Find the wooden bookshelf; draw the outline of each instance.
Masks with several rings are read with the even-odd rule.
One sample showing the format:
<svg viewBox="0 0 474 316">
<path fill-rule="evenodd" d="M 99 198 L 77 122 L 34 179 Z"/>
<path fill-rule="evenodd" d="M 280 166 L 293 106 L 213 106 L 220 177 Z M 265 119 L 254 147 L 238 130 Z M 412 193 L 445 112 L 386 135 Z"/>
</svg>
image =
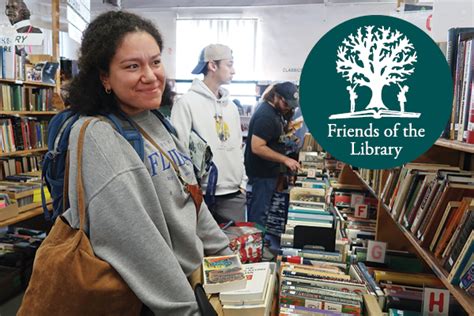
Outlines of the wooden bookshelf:
<svg viewBox="0 0 474 316">
<path fill-rule="evenodd" d="M 15 224 L 16 223 L 32 218 L 41 214 L 43 214 L 43 209 L 41 205 L 41 203 L 39 203 L 40 205 L 30 210 L 23 212 L 16 216 L 6 220 L 2 221 L 0 221 L 0 227 L 3 227 Z"/>
<path fill-rule="evenodd" d="M 389 217 L 393 220 L 393 222 L 403 234 L 410 243 L 417 253 L 425 262 L 431 269 L 444 285 L 456 299 L 460 305 L 464 308 L 468 315 L 474 315 L 474 297 L 469 296 L 466 292 L 458 287 L 451 284 L 448 279 L 448 273 L 441 266 L 438 261 L 433 255 L 433 254 L 421 247 L 414 236 L 404 227 L 399 224 L 392 216 L 388 207 L 384 204 L 380 203 L 382 209 L 386 214 Z"/>
<path fill-rule="evenodd" d="M 389 208 L 383 202 L 373 189 L 361 176 L 356 170 L 350 169 L 356 177 L 359 183 L 364 185 L 369 192 L 375 196 L 378 200 L 377 232 L 376 239 L 382 241 L 388 242 L 392 248 L 399 250 L 406 250 L 417 254 L 423 260 L 427 267 L 431 269 L 453 296 L 469 315 L 474 315 L 474 297 L 469 296 L 466 292 L 458 287 L 451 284 L 448 279 L 448 273 L 434 256 L 431 252 L 421 247 L 417 240 L 406 228 L 401 225 L 393 218 Z"/>
<path fill-rule="evenodd" d="M 441 147 L 459 151 L 467 153 L 474 153 L 474 144 L 470 144 L 463 142 L 445 139 L 439 138 L 435 143 L 435 145 Z"/>
<path fill-rule="evenodd" d="M 0 153 L 0 158 L 6 157 L 17 156 L 32 155 L 30 154 L 41 153 L 45 152 L 49 149 L 46 147 L 42 147 L 44 148 L 40 148 L 28 150 L 15 151 L 15 152 Z"/>
<path fill-rule="evenodd" d="M 42 87 L 49 88 L 53 88 L 57 85 L 53 84 L 50 84 L 41 82 L 29 81 L 18 80 L 8 79 L 0 79 L 0 84 L 2 83 L 11 84 L 24 85 Z"/>
<path fill-rule="evenodd" d="M 10 115 L 29 116 L 35 116 L 42 115 L 49 116 L 54 115 L 58 113 L 57 111 L 1 111 L 0 113 L 3 115 Z"/>
</svg>

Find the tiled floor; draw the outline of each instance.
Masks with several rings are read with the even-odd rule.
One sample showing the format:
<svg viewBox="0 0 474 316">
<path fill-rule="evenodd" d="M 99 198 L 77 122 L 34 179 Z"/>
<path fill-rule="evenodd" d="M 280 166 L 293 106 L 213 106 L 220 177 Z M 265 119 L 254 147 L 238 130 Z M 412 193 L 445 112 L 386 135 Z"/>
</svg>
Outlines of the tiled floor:
<svg viewBox="0 0 474 316">
<path fill-rule="evenodd" d="M 22 300 L 23 294 L 22 294 L 13 298 L 0 306 L 0 316 L 15 316 L 18 310 Z"/>
</svg>

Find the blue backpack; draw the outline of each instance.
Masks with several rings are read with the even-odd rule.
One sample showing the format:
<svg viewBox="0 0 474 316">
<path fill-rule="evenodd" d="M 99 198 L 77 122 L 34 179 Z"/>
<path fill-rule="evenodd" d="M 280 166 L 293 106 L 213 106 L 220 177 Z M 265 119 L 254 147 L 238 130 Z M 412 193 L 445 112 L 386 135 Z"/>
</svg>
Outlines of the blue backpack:
<svg viewBox="0 0 474 316">
<path fill-rule="evenodd" d="M 48 151 L 44 156 L 42 168 L 42 185 L 41 190 L 43 210 L 46 220 L 53 220 L 69 207 L 69 203 L 68 199 L 64 199 L 64 191 L 68 189 L 64 184 L 64 180 L 66 165 L 66 157 L 68 149 L 69 136 L 73 125 L 78 120 L 80 116 L 69 109 L 60 112 L 53 117 L 49 123 L 48 128 L 48 137 L 47 141 L 48 147 Z M 117 115 L 111 114 L 100 115 L 110 122 L 117 132 L 119 132 L 132 146 L 143 161 L 144 157 L 144 141 L 142 135 L 135 127 L 130 119 L 125 114 L 121 113 Z M 175 129 L 167 119 L 157 110 L 151 111 L 157 116 L 170 133 L 177 135 Z M 44 191 L 44 185 L 45 183 L 51 195 L 53 207 L 53 214 L 51 215 L 46 204 L 46 199 Z"/>
</svg>

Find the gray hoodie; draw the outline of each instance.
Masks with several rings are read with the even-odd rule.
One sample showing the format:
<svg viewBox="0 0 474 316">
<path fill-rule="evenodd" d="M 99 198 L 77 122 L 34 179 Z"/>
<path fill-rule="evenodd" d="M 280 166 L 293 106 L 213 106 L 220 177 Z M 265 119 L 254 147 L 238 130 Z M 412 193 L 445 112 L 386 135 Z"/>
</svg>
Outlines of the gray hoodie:
<svg viewBox="0 0 474 316">
<path fill-rule="evenodd" d="M 223 195 L 236 192 L 241 188 L 245 188 L 247 179 L 243 162 L 242 139 L 240 116 L 236 105 L 228 98 L 229 94 L 227 90 L 221 87 L 218 89 L 221 96 L 218 100 L 213 92 L 200 79 L 195 79 L 189 91 L 180 98 L 173 106 L 171 116 L 171 120 L 177 131 L 178 137 L 187 147 L 189 143 L 189 137 L 192 127 L 209 145 L 213 153 L 213 161 L 216 165 L 218 170 L 218 180 L 216 188 L 216 195 Z M 204 190 L 207 185 L 207 179 L 203 179 L 202 186 Z"/>
<path fill-rule="evenodd" d="M 143 164 L 133 147 L 106 122 L 96 120 L 89 125 L 86 132 L 83 157 L 83 172 L 88 220 L 87 229 L 95 254 L 111 264 L 118 272 L 142 302 L 148 306 L 157 315 L 193 315 L 199 313 L 193 291 L 186 278 L 201 264 L 204 255 L 217 255 L 230 253 L 227 237 L 221 231 L 207 209 L 206 204 L 202 203 L 198 219 L 193 201 L 183 189 L 170 163 L 149 143 L 145 140 L 145 160 Z M 187 181 L 195 183 L 193 168 L 187 152 L 151 112 L 146 111 L 133 118 L 176 162 Z M 69 141 L 71 163 L 70 168 L 69 191 L 71 208 L 64 213 L 71 226 L 78 227 L 76 188 L 76 172 L 77 142 L 79 131 L 84 119 L 80 119 L 74 126 Z"/>
</svg>

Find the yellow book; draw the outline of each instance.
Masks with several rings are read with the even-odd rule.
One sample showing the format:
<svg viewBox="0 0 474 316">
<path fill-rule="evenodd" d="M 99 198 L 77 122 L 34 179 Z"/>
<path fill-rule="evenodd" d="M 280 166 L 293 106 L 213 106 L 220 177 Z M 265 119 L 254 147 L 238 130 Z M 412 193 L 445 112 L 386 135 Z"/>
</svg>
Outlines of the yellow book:
<svg viewBox="0 0 474 316">
<path fill-rule="evenodd" d="M 406 273 L 387 271 L 383 271 L 375 270 L 374 275 L 376 282 L 387 281 L 392 283 L 410 285 L 420 286 L 443 287 L 442 282 L 435 276 L 430 274 L 416 273 Z"/>
</svg>

